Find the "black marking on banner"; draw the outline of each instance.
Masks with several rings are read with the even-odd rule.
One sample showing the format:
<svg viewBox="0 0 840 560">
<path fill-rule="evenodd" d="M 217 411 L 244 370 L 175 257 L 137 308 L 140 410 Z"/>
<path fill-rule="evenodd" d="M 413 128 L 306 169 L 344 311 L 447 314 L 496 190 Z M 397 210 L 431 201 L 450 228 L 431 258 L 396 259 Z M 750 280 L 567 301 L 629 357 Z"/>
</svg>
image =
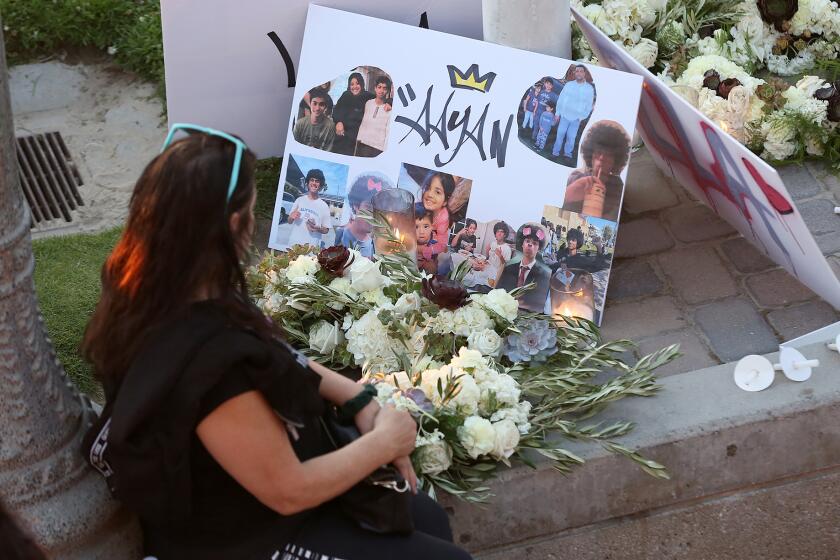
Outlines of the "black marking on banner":
<svg viewBox="0 0 840 560">
<path fill-rule="evenodd" d="M 267 35 L 272 41 L 280 53 L 286 66 L 288 79 L 288 87 L 295 87 L 296 83 L 296 73 L 292 59 L 288 51 L 282 41 L 274 31 L 270 31 Z"/>
</svg>

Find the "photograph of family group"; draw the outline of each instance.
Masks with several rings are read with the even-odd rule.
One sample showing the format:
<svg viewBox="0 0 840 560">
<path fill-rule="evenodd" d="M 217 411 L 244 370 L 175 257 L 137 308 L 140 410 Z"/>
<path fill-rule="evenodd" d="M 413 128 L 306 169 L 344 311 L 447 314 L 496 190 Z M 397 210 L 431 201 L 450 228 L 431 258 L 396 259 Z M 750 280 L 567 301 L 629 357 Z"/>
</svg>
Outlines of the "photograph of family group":
<svg viewBox="0 0 840 560">
<path fill-rule="evenodd" d="M 561 78 L 546 75 L 539 79 L 524 93 L 518 108 L 518 135 L 521 142 L 535 152 L 546 158 L 568 167 L 576 167 L 580 137 L 592 113 L 597 96 L 593 78 L 589 70 L 582 64 L 572 64 Z"/>
<path fill-rule="evenodd" d="M 472 187 L 472 179 L 408 164 L 402 164 L 397 186 L 413 194 L 415 202 L 416 256 L 418 267 L 422 270 L 434 274 L 446 274 L 451 270 L 453 265 L 450 253 L 462 245 L 468 244 L 469 237 L 461 230 L 469 230 L 465 218 Z"/>
<path fill-rule="evenodd" d="M 370 66 L 360 66 L 347 73 L 310 89 L 304 94 L 298 105 L 297 117 L 292 130 L 296 141 L 307 146 L 338 154 L 360 157 L 376 157 L 385 150 L 391 118 L 393 94 L 393 82 L 387 73 L 378 68 Z"/>
</svg>

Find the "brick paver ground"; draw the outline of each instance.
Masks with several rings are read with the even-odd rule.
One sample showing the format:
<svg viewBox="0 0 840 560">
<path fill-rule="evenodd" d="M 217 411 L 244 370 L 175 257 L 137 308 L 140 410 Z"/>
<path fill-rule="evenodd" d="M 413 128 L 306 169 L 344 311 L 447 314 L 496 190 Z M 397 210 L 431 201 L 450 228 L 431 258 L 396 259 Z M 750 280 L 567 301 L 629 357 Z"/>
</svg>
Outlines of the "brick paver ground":
<svg viewBox="0 0 840 560">
<path fill-rule="evenodd" d="M 778 344 L 840 320 L 840 314 L 775 263 L 762 255 L 744 238 L 688 194 L 684 189 L 660 173 L 644 148 L 632 157 L 602 329 L 605 338 L 630 338 L 638 343 L 640 353 L 648 353 L 669 344 L 680 343 L 685 356 L 659 370 L 660 375 L 679 373 L 737 360 L 747 354 L 773 352 Z M 785 184 L 836 275 L 840 278 L 840 217 L 832 211 L 840 202 L 840 180 L 817 163 L 789 167 L 779 169 Z"/>
</svg>

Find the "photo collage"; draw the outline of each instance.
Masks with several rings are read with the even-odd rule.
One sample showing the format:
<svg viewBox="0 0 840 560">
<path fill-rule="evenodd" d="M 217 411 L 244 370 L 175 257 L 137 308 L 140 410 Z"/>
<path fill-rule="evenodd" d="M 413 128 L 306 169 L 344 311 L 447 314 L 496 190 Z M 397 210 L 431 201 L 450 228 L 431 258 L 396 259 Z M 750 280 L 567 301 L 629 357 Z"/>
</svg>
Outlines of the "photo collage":
<svg viewBox="0 0 840 560">
<path fill-rule="evenodd" d="M 465 287 L 474 292 L 532 286 L 519 297 L 520 308 L 536 312 L 583 317 L 600 325 L 615 245 L 634 122 L 632 95 L 639 96 L 639 83 L 603 69 L 529 53 L 521 56 L 538 58 L 542 65 L 510 62 L 482 75 L 484 63 L 464 64 L 453 71 L 443 43 L 428 57 L 416 56 L 415 66 L 392 53 L 372 52 L 363 56 L 335 55 L 345 60 L 377 62 L 359 66 L 333 61 L 310 65 L 303 56 L 282 171 L 269 247 L 282 250 L 304 243 L 320 249 L 337 244 L 356 249 L 368 259 L 387 250 L 362 214 L 405 200 L 412 223 L 400 223 L 400 236 L 413 251 L 418 268 L 426 273 L 446 275 L 461 270 Z M 491 126 L 490 115 L 512 128 L 504 162 L 489 160 L 480 134 Z M 441 159 L 439 150 L 454 149 L 459 158 Z M 466 122 L 471 111 L 484 111 L 481 121 Z M 463 149 L 464 137 L 472 141 L 480 150 Z M 440 35 L 435 42 L 465 41 Z M 631 103 L 616 103 L 631 90 Z M 394 78 L 395 68 L 409 74 Z M 443 115 L 430 114 L 443 106 Z M 456 129 L 464 121 L 464 132 Z"/>
</svg>

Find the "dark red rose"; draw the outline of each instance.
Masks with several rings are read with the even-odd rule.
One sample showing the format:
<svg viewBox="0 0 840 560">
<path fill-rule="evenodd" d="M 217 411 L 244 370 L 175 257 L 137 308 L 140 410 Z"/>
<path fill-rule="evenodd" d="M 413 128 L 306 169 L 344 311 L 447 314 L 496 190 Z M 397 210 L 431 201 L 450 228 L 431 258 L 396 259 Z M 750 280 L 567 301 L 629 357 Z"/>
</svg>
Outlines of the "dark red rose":
<svg viewBox="0 0 840 560">
<path fill-rule="evenodd" d="M 322 269 L 335 276 L 343 276 L 345 269 L 352 263 L 354 258 L 345 246 L 337 245 L 321 250 L 317 257 L 318 262 Z"/>
<path fill-rule="evenodd" d="M 730 92 L 734 87 L 741 85 L 741 82 L 735 78 L 730 78 L 722 81 L 719 85 L 717 89 L 717 95 L 723 98 L 727 99 Z"/>
<path fill-rule="evenodd" d="M 421 292 L 423 296 L 439 306 L 446 309 L 453 310 L 460 308 L 467 303 L 468 295 L 467 291 L 461 283 L 441 275 L 434 275 L 432 278 L 423 278 Z"/>
<path fill-rule="evenodd" d="M 764 21 L 773 25 L 778 32 L 786 32 L 785 22 L 789 21 L 796 13 L 799 7 L 798 0 L 757 0 L 757 4 L 762 18 Z"/>
<path fill-rule="evenodd" d="M 840 79 L 831 84 L 827 87 L 819 89 L 814 93 L 814 97 L 819 100 L 823 100 L 828 102 L 828 108 L 827 119 L 833 122 L 840 122 Z"/>
</svg>

